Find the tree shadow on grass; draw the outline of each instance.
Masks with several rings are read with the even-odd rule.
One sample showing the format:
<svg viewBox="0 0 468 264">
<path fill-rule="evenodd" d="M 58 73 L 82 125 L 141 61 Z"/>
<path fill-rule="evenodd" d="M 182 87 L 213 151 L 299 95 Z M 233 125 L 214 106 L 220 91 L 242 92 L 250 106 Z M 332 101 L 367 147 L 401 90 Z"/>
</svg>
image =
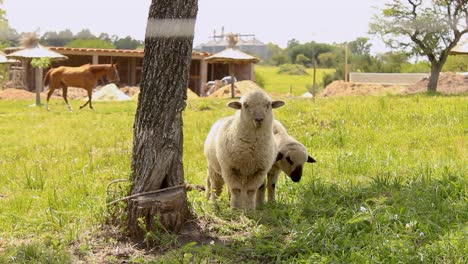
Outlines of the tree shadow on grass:
<svg viewBox="0 0 468 264">
<path fill-rule="evenodd" d="M 213 237 L 223 237 L 220 243 L 193 248 L 191 256 L 201 261 L 214 259 L 218 261 L 267 263 L 307 261 L 318 262 L 363 262 L 361 261 L 423 263 L 428 262 L 461 262 L 465 257 L 466 247 L 462 241 L 466 238 L 466 225 L 468 221 L 468 206 L 466 202 L 466 179 L 461 175 L 449 175 L 440 179 L 424 177 L 415 177 L 407 180 L 385 177 L 374 178 L 369 184 L 361 185 L 346 184 L 342 186 L 326 183 L 318 179 L 291 187 L 293 190 L 283 190 L 282 196 L 276 204 L 269 204 L 259 210 L 245 214 L 248 220 L 242 220 L 242 214 L 232 215 L 221 213 L 216 216 L 223 220 L 207 225 L 204 231 Z M 229 224 L 244 222 L 244 228 L 230 229 Z"/>
</svg>

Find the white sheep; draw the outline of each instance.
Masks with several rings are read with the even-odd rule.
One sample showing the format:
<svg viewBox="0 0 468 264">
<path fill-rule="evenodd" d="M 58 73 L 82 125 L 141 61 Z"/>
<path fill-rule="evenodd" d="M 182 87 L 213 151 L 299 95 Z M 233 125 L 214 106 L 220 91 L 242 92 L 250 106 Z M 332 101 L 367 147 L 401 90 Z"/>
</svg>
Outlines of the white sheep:
<svg viewBox="0 0 468 264">
<path fill-rule="evenodd" d="M 275 142 L 273 138 L 273 114 L 272 109 L 284 106 L 284 101 L 273 101 L 263 90 L 257 89 L 246 94 L 239 101 L 231 102 L 227 106 L 238 110 L 235 115 L 218 120 L 212 127 L 205 142 L 204 151 L 208 162 L 207 197 L 214 201 L 221 192 L 225 181 L 230 195 L 230 205 L 234 208 L 244 208 L 254 209 L 256 205 L 256 194 L 261 185 L 265 183 L 267 173 L 275 161 L 277 151 Z"/>
<path fill-rule="evenodd" d="M 275 189 L 278 178 L 281 171 L 290 177 L 293 182 L 299 182 L 302 176 L 303 167 L 306 162 L 313 163 L 317 161 L 309 155 L 305 146 L 288 134 L 286 129 L 278 120 L 274 120 L 273 125 L 273 131 L 278 153 L 277 156 L 276 161 L 268 173 L 267 178 L 268 202 L 275 202 Z M 260 188 L 257 194 L 257 202 L 262 203 L 265 195 L 265 188 Z"/>
</svg>

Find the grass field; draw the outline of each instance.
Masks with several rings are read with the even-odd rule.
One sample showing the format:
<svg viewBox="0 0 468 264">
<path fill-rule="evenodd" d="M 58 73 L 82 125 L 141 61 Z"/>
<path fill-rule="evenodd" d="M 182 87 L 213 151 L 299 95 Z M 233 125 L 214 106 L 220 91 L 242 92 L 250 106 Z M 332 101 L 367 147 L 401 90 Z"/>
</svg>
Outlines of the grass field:
<svg viewBox="0 0 468 264">
<path fill-rule="evenodd" d="M 54 100 L 50 112 L 37 108 L 29 108 L 30 101 L 0 101 L 0 263 L 121 263 L 125 260 L 134 263 L 466 263 L 468 254 L 467 159 L 468 100 L 466 96 L 438 96 L 416 95 L 409 96 L 329 98 L 316 100 L 288 99 L 284 107 L 276 110 L 274 115 L 288 127 L 290 133 L 306 145 L 317 163 L 306 166 L 301 183 L 293 183 L 282 177 L 279 182 L 277 202 L 246 214 L 229 209 L 227 196 L 224 192 L 217 208 L 208 203 L 201 192 L 189 191 L 190 206 L 208 240 L 206 244 L 177 242 L 174 235 L 163 233 L 152 234 L 156 252 L 123 247 L 118 236 L 104 235 L 109 217 L 106 207 L 106 187 L 112 180 L 129 177 L 132 146 L 132 129 L 136 103 L 95 103 L 96 112 L 86 109 L 69 113 L 61 100 Z M 226 100 L 195 99 L 190 101 L 184 114 L 184 165 L 186 182 L 204 185 L 206 163 L 203 154 L 203 141 L 213 121 L 233 112 L 225 107 Z M 73 109 L 78 109 L 79 101 L 72 101 Z"/>
<path fill-rule="evenodd" d="M 311 87 L 313 83 L 313 69 L 309 68 L 306 70 L 309 75 L 292 75 L 278 74 L 278 67 L 255 65 L 255 72 L 261 76 L 265 79 L 265 90 L 270 91 L 286 94 L 290 92 L 290 88 L 292 87 L 292 94 L 298 96 L 303 94 L 307 91 L 307 87 L 310 86 Z M 317 69 L 316 73 L 316 77 L 317 85 L 321 85 L 323 75 L 326 73 L 331 73 L 335 71 L 332 69 Z"/>
</svg>

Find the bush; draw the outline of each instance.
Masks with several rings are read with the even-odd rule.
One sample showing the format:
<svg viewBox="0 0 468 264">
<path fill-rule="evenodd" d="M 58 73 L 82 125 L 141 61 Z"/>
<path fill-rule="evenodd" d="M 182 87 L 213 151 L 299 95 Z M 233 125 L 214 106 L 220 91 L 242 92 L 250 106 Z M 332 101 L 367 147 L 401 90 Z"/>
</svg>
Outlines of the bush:
<svg viewBox="0 0 468 264">
<path fill-rule="evenodd" d="M 254 72 L 255 76 L 255 81 L 260 87 L 265 88 L 265 78 L 261 74 L 256 71 Z"/>
<path fill-rule="evenodd" d="M 327 85 L 336 80 L 337 80 L 337 78 L 336 73 L 325 73 L 322 78 L 323 87 L 325 88 Z"/>
<path fill-rule="evenodd" d="M 284 65 L 280 65 L 278 73 L 280 74 L 295 75 L 308 75 L 307 71 L 306 73 L 306 69 L 303 65 L 293 64 L 282 64 Z"/>
</svg>

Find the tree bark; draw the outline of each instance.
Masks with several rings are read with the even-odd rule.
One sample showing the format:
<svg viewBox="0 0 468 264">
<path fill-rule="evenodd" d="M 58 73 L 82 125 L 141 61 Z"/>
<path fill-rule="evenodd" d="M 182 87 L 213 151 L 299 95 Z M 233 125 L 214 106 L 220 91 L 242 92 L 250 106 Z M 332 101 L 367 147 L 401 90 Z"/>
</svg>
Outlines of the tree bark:
<svg viewBox="0 0 468 264">
<path fill-rule="evenodd" d="M 133 183 L 131 195 L 183 185 L 184 181 L 182 158 L 183 151 L 182 112 L 185 107 L 185 103 L 192 49 L 195 20 L 198 11 L 197 0 L 153 0 L 150 8 L 145 40 L 145 47 L 141 87 L 135 119 L 132 162 Z M 148 231 L 153 230 L 155 218 L 159 218 L 163 226 L 167 229 L 177 231 L 186 220 L 188 213 L 185 188 L 171 188 L 170 191 L 136 197 L 129 200 L 127 210 L 128 215 L 127 225 L 130 236 L 138 237 Z M 144 220 L 142 225 L 138 219 Z"/>
<path fill-rule="evenodd" d="M 437 87 L 438 81 L 443 64 L 442 64 L 435 62 L 431 62 L 431 73 L 429 78 L 429 82 L 427 88 L 429 93 L 434 93 L 437 91 Z"/>
</svg>

